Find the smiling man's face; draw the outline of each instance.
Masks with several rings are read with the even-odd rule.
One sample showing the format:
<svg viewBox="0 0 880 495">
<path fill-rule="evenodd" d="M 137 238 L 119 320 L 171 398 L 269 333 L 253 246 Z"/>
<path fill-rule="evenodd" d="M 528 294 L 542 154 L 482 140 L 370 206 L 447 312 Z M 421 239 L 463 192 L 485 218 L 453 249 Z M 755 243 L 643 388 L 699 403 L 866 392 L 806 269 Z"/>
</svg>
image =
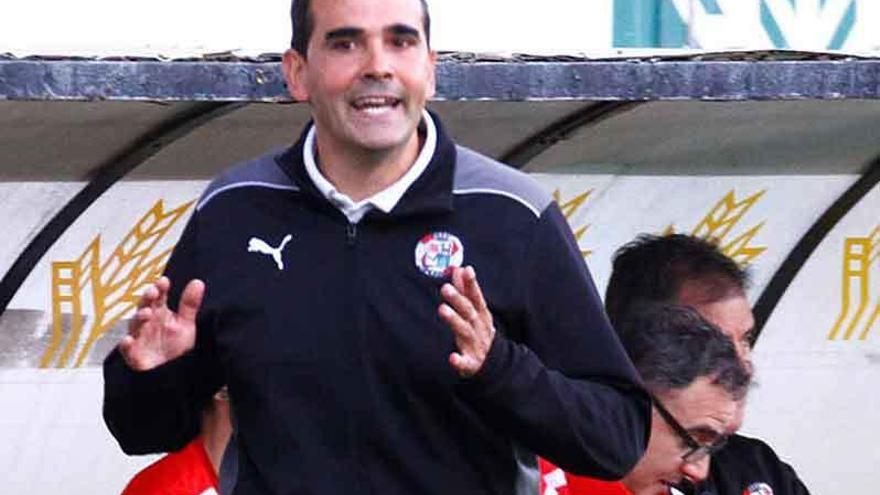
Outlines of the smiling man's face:
<svg viewBox="0 0 880 495">
<path fill-rule="evenodd" d="M 420 0 L 313 0 L 311 7 L 314 26 L 305 57 L 291 49 L 285 56 L 285 72 L 294 98 L 310 103 L 317 128 L 319 149 L 324 146 L 352 153 L 393 151 L 399 149 L 418 147 L 417 127 L 427 100 L 434 95 L 435 83 L 434 74 L 435 54 L 430 51 L 423 26 L 423 12 Z"/>
<path fill-rule="evenodd" d="M 696 462 L 685 462 L 682 457 L 690 449 L 674 430 L 655 410 L 652 419 L 651 435 L 645 454 L 636 466 L 622 481 L 634 495 L 667 495 L 670 486 L 686 479 L 696 483 L 706 478 L 710 460 L 707 456 Z M 736 416 L 737 405 L 733 397 L 720 386 L 713 384 L 709 377 L 700 377 L 686 388 L 658 394 L 657 397 L 693 439 L 702 445 L 711 445 L 725 435 Z"/>
</svg>

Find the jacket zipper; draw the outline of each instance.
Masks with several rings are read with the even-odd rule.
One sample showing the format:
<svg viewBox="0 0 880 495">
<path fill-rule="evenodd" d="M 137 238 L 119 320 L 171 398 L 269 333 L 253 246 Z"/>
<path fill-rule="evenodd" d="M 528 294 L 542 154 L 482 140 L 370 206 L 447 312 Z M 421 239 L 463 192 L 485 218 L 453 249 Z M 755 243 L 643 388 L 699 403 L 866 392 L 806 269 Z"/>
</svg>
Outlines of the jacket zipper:
<svg viewBox="0 0 880 495">
<path fill-rule="evenodd" d="M 348 223 L 346 229 L 347 246 L 355 246 L 357 239 L 357 225 L 352 223 Z"/>
</svg>

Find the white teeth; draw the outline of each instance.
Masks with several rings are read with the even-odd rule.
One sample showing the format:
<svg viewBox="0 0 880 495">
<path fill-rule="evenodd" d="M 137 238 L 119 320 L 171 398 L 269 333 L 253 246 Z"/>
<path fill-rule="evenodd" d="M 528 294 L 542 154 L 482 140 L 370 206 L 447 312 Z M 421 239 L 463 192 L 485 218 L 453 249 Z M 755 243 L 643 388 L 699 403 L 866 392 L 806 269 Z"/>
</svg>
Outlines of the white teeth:
<svg viewBox="0 0 880 495">
<path fill-rule="evenodd" d="M 364 112 L 368 114 L 379 114 L 388 111 L 388 107 L 382 106 L 384 107 L 367 107 L 360 109 L 359 110 L 359 111 Z"/>
<path fill-rule="evenodd" d="M 360 110 L 364 110 L 375 109 L 393 106 L 397 103 L 397 99 L 389 97 L 366 97 L 357 99 L 353 103 L 354 107 Z"/>
</svg>

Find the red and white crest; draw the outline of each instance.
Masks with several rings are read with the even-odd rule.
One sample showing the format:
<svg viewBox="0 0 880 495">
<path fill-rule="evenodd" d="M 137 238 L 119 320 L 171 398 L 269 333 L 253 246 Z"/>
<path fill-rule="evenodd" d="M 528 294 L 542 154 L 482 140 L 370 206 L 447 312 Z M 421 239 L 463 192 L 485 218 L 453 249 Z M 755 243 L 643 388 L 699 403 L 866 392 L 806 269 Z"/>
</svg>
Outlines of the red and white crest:
<svg viewBox="0 0 880 495">
<path fill-rule="evenodd" d="M 773 495 L 774 493 L 773 489 L 766 483 L 761 482 L 757 482 L 749 485 L 742 495 Z"/>
<path fill-rule="evenodd" d="M 427 234 L 420 239 L 415 248 L 415 263 L 417 268 L 425 274 L 435 278 L 446 277 L 450 275 L 452 268 L 463 266 L 464 248 L 460 240 L 453 234 L 441 231 Z"/>
</svg>

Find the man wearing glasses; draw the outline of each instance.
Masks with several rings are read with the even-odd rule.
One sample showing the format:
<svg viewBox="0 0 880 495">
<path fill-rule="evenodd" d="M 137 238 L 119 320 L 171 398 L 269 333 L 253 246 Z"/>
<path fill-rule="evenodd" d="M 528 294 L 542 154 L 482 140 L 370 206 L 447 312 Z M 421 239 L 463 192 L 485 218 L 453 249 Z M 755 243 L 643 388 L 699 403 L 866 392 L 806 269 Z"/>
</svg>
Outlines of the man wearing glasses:
<svg viewBox="0 0 880 495">
<path fill-rule="evenodd" d="M 687 305 L 715 325 L 731 339 L 742 361 L 751 370 L 751 348 L 754 342 L 754 318 L 745 292 L 749 282 L 748 272 L 721 251 L 716 244 L 697 237 L 680 234 L 657 236 L 644 234 L 619 249 L 614 257 L 612 273 L 606 290 L 605 307 L 612 324 L 617 326 L 634 305 L 647 301 Z M 733 434 L 726 446 L 713 457 L 707 479 L 696 488 L 699 495 L 755 495 L 768 493 L 778 495 L 810 495 L 808 491 L 791 466 L 781 460 L 767 444 L 757 439 Z M 745 399 L 738 404 L 737 419 L 728 432 L 734 433 L 742 424 L 745 408 Z"/>
<path fill-rule="evenodd" d="M 645 454 L 632 471 L 617 483 L 569 475 L 542 460 L 541 495 L 666 495 L 673 492 L 685 482 L 696 483 L 708 476 L 709 457 L 725 443 L 730 426 L 737 420 L 737 404 L 747 392 L 750 375 L 731 342 L 723 333 L 690 308 L 660 304 L 642 306 L 629 313 L 617 328 L 621 341 L 653 397 L 654 406 L 650 439 Z"/>
</svg>

